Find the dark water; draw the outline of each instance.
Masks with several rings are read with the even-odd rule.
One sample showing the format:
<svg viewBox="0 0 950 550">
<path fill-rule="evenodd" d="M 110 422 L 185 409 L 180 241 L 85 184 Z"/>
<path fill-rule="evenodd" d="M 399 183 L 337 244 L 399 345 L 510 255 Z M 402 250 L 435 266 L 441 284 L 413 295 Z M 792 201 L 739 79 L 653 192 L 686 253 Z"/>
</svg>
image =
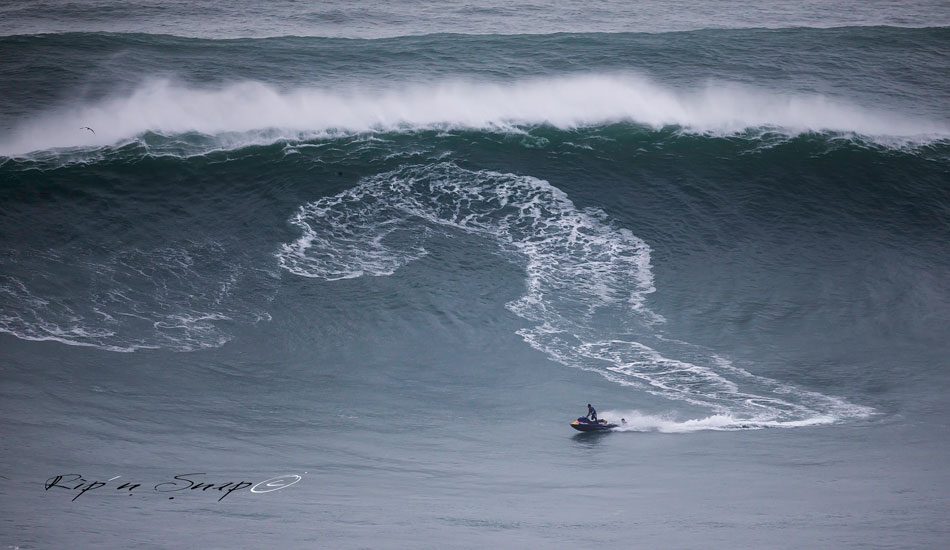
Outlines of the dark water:
<svg viewBox="0 0 950 550">
<path fill-rule="evenodd" d="M 580 23 L 567 7 L 525 25 L 531 6 L 361 8 L 341 6 L 334 26 L 306 22 L 323 8 L 227 8 L 211 26 L 197 16 L 208 6 L 150 2 L 135 10 L 94 3 L 7 8 L 0 57 L 0 408 L 3 425 L 0 542 L 11 547 L 363 547 L 939 548 L 947 541 L 950 293 L 950 34 L 941 11 L 920 3 L 869 11 L 842 3 L 823 5 L 824 12 L 775 7 L 757 12 L 727 6 L 710 18 L 680 6 L 648 6 L 633 16 L 614 4 Z M 624 428 L 605 434 L 575 434 L 568 425 L 589 403 Z"/>
</svg>

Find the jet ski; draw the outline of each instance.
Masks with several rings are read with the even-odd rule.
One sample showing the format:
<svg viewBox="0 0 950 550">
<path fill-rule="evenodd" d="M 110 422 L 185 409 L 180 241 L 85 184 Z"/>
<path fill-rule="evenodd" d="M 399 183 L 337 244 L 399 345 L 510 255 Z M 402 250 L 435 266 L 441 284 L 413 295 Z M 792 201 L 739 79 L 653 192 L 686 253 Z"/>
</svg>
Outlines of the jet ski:
<svg viewBox="0 0 950 550">
<path fill-rule="evenodd" d="M 579 417 L 578 419 L 570 424 L 576 430 L 584 432 L 605 431 L 619 427 L 615 424 L 612 424 L 603 419 L 596 421 L 591 420 L 586 417 Z"/>
</svg>

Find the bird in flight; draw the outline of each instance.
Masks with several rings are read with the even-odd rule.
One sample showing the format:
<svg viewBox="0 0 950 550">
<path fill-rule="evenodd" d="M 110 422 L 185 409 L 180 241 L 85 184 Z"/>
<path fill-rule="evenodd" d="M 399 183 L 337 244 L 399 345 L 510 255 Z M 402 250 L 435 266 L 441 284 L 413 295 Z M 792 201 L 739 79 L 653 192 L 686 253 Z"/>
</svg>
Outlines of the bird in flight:
<svg viewBox="0 0 950 550">
<path fill-rule="evenodd" d="M 95 131 L 91 128 L 87 126 L 86 127 L 82 127 L 79 129 L 84 129 L 88 130 L 94 134 L 95 134 Z"/>
</svg>

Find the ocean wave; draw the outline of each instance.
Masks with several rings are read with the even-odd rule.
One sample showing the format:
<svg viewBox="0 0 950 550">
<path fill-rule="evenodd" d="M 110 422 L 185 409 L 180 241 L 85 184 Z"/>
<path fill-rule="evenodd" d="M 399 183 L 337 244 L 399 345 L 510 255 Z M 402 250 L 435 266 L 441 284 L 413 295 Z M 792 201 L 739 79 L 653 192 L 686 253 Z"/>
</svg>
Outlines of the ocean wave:
<svg viewBox="0 0 950 550">
<path fill-rule="evenodd" d="M 950 140 L 950 124 L 882 109 L 874 109 L 819 94 L 787 93 L 722 82 L 710 82 L 700 89 L 675 89 L 635 75 L 588 74 L 531 79 L 506 83 L 455 81 L 398 85 L 383 89 L 327 89 L 314 87 L 284 90 L 259 82 L 248 81 L 215 88 L 197 88 L 165 80 L 149 80 L 129 94 L 111 97 L 87 104 L 69 105 L 21 122 L 0 140 L 0 156 L 19 157 L 40 151 L 90 149 L 126 144 L 148 133 L 165 136 L 200 135 L 210 138 L 192 146 L 198 150 L 232 149 L 287 140 L 309 140 L 371 132 L 470 129 L 498 132 L 521 132 L 540 125 L 568 129 L 628 122 L 654 129 L 674 127 L 685 133 L 719 136 L 742 135 L 758 131 L 793 136 L 816 132 L 859 136 L 885 146 L 903 146 Z M 93 127 L 95 134 L 81 127 Z"/>
<path fill-rule="evenodd" d="M 714 355 L 698 356 L 688 344 L 678 346 L 670 340 L 661 340 L 684 358 L 674 359 L 641 342 L 651 339 L 661 341 L 653 328 L 665 321 L 647 307 L 647 296 L 655 291 L 649 246 L 626 229 L 617 227 L 599 210 L 578 210 L 562 191 L 540 179 L 485 170 L 473 172 L 446 162 L 427 165 L 411 165 L 367 179 L 352 189 L 302 206 L 290 221 L 303 232 L 300 238 L 282 246 L 277 255 L 281 266 L 295 275 L 332 280 L 355 277 L 392 275 L 403 265 L 424 255 L 426 237 L 430 231 L 461 231 L 490 239 L 525 268 L 525 295 L 507 304 L 508 309 L 534 325 L 517 331 L 527 343 L 561 364 L 598 373 L 614 382 L 669 399 L 696 405 L 754 427 L 804 425 L 867 416 L 871 409 L 752 374 Z"/>
</svg>

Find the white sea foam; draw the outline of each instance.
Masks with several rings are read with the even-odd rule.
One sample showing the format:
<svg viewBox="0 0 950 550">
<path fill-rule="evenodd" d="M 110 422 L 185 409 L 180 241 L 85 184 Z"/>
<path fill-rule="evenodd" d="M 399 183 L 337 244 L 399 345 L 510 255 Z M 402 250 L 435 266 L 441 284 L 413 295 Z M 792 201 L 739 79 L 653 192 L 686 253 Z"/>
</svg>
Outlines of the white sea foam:
<svg viewBox="0 0 950 550">
<path fill-rule="evenodd" d="M 229 149 L 284 140 L 299 140 L 368 132 L 414 131 L 428 129 L 474 129 L 506 132 L 544 124 L 566 129 L 627 121 L 652 128 L 677 127 L 686 132 L 716 135 L 731 135 L 764 129 L 787 136 L 816 131 L 860 136 L 887 145 L 921 144 L 950 138 L 950 124 L 886 110 L 876 110 L 818 94 L 784 93 L 730 83 L 711 82 L 699 89 L 675 89 L 638 76 L 585 74 L 533 79 L 502 83 L 454 80 L 422 84 L 396 84 L 384 89 L 340 89 L 313 87 L 282 90 L 260 82 L 235 83 L 216 88 L 197 88 L 165 80 L 148 80 L 132 92 L 85 104 L 69 105 L 21 122 L 0 140 L 0 156 L 13 156 L 59 148 L 93 148 L 127 143 L 148 132 L 169 136 L 196 132 L 214 138 L 208 148 Z M 79 128 L 91 126 L 96 134 Z"/>
<path fill-rule="evenodd" d="M 234 299 L 235 288 L 251 282 L 259 292 L 265 279 L 233 259 L 229 253 L 216 243 L 180 243 L 148 250 L 125 250 L 110 252 L 104 257 L 88 260 L 77 250 L 51 251 L 28 251 L 14 256 L 13 261 L 4 266 L 8 272 L 0 276 L 0 330 L 26 340 L 51 341 L 118 352 L 130 352 L 141 349 L 165 349 L 188 351 L 221 346 L 232 338 L 221 323 L 240 321 L 253 323 L 268 318 L 267 313 L 250 304 Z"/>
<path fill-rule="evenodd" d="M 406 167 L 366 179 L 355 188 L 301 207 L 291 221 L 303 235 L 277 252 L 280 265 L 294 274 L 331 280 L 369 275 L 391 275 L 401 266 L 425 254 L 424 243 L 427 232 L 447 228 L 483 236 L 522 259 L 526 275 L 524 296 L 507 304 L 510 311 L 535 324 L 518 332 L 528 344 L 564 365 L 596 372 L 613 382 L 714 411 L 709 419 L 682 422 L 670 419 L 650 425 L 660 431 L 810 425 L 869 415 L 871 409 L 750 373 L 713 354 L 698 356 L 690 345 L 655 339 L 679 349 L 683 358 L 669 357 L 632 338 L 651 337 L 653 326 L 663 320 L 649 310 L 645 301 L 654 288 L 649 246 L 626 229 L 614 226 L 601 211 L 577 209 L 563 192 L 544 181 L 531 177 L 487 171 L 468 171 L 449 163 Z"/>
<path fill-rule="evenodd" d="M 834 422 L 838 418 L 831 416 L 815 416 L 799 420 L 778 421 L 750 418 L 741 418 L 728 414 L 716 414 L 705 417 L 683 420 L 678 420 L 672 415 L 657 415 L 645 414 L 636 410 L 625 411 L 613 410 L 604 412 L 601 417 L 619 426 L 614 431 L 677 433 L 690 433 L 700 431 L 731 431 L 770 428 L 788 428 L 820 425 Z"/>
</svg>

